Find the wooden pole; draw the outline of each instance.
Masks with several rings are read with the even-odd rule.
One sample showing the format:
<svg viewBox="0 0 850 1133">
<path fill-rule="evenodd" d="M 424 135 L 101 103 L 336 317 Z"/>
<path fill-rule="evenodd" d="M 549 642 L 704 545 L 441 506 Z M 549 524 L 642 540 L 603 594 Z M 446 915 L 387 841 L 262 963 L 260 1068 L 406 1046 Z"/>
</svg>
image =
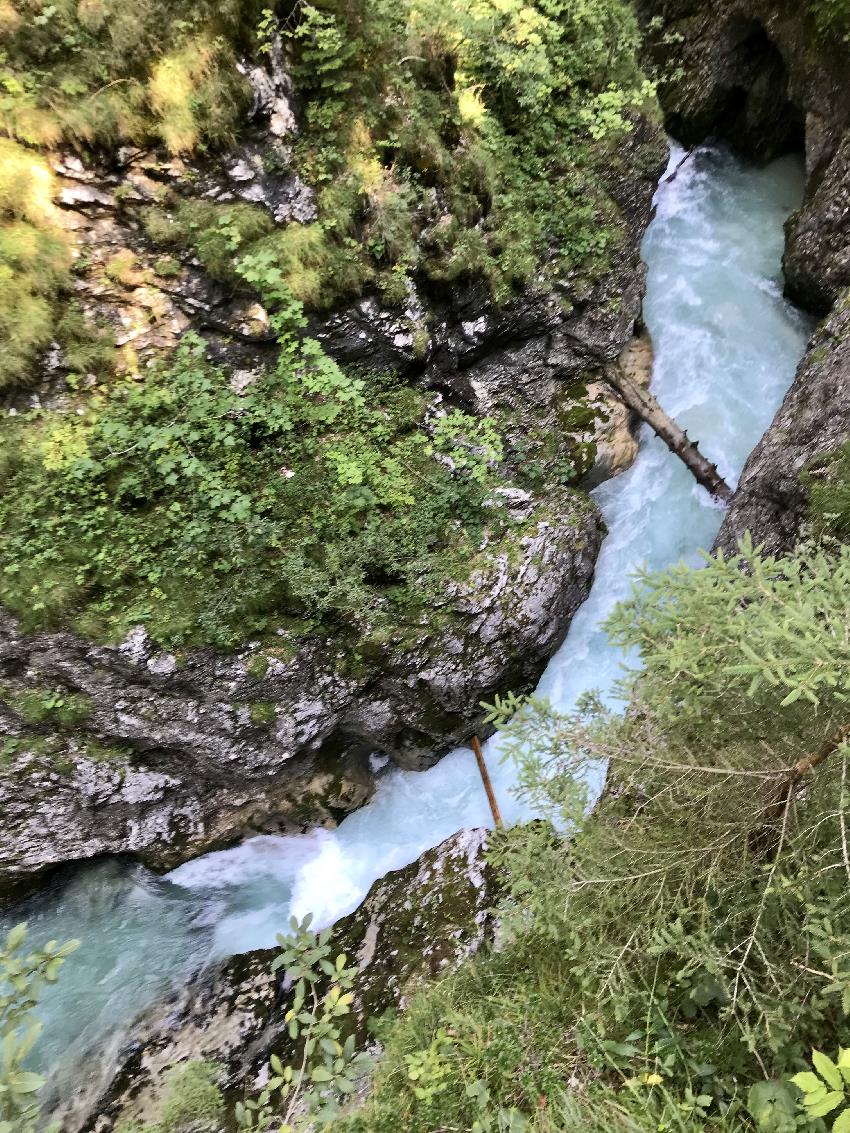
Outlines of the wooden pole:
<svg viewBox="0 0 850 1133">
<path fill-rule="evenodd" d="M 488 800 L 496 829 L 500 829 L 504 826 L 489 774 L 486 765 L 478 735 L 473 735 L 470 741 L 470 745 L 475 755 L 478 767 Z"/>
<path fill-rule="evenodd" d="M 662 408 L 653 394 L 639 385 L 618 367 L 610 366 L 604 372 L 604 379 L 620 396 L 624 403 L 652 428 L 674 454 L 678 456 L 690 470 L 698 482 L 720 501 L 727 503 L 732 499 L 732 491 L 719 474 L 716 465 L 703 456 L 696 445 L 680 427 Z"/>
</svg>

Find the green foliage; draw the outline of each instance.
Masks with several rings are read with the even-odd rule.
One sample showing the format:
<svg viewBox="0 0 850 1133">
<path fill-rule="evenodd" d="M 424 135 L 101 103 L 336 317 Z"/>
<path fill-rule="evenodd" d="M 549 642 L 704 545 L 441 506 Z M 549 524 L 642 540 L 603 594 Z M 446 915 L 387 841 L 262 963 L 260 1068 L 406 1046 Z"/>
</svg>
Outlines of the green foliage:
<svg viewBox="0 0 850 1133">
<path fill-rule="evenodd" d="M 833 537 L 845 542 L 850 541 L 850 444 L 846 444 L 835 452 L 827 455 L 806 468 L 802 478 L 809 491 L 809 517 L 815 537 Z"/>
<path fill-rule="evenodd" d="M 310 916 L 301 923 L 292 917 L 290 935 L 277 937 L 281 950 L 272 965 L 273 970 L 284 969 L 287 981 L 293 986 L 291 1003 L 284 1017 L 290 1041 L 298 1046 L 299 1056 L 286 1064 L 276 1055 L 271 1056 L 268 1081 L 257 1097 L 236 1104 L 235 1115 L 239 1129 L 267 1130 L 271 1124 L 282 1133 L 305 1133 L 330 1124 L 355 1092 L 357 1079 L 363 1076 L 372 1064 L 368 1055 L 355 1049 L 355 1037 L 343 1034 L 354 997 L 352 990 L 357 972 L 349 966 L 345 954 L 333 956 L 330 944 L 331 929 L 317 934 L 309 932 Z"/>
<path fill-rule="evenodd" d="M 142 5 L 125 0 L 109 4 L 99 0 L 54 0 L 6 0 L 0 13 L 4 44 L 0 56 L 0 123 L 7 134 L 31 145 L 53 145 L 64 139 L 80 146 L 162 142 L 172 153 L 188 152 L 204 145 L 220 145 L 233 140 L 236 123 L 247 102 L 247 87 L 235 67 L 237 50 L 248 46 L 259 5 L 251 0 L 182 4 L 173 0 L 158 0 Z"/>
<path fill-rule="evenodd" d="M 90 323 L 68 297 L 71 286 L 71 253 L 68 238 L 58 221 L 54 203 L 54 178 L 44 159 L 14 142 L 0 138 L 0 388 L 28 383 L 38 356 L 54 341 L 60 345 L 66 367 L 79 375 L 93 369 L 108 373 L 112 367 L 112 340 Z"/>
<path fill-rule="evenodd" d="M 629 113 L 652 94 L 636 68 L 637 25 L 623 0 L 535 0 L 454 0 L 448 4 L 356 0 L 351 4 L 298 4 L 278 28 L 268 9 L 258 19 L 259 52 L 269 52 L 278 31 L 288 40 L 297 90 L 305 99 L 302 127 L 294 147 L 294 167 L 316 192 L 318 219 L 310 225 L 291 224 L 261 240 L 268 218 L 257 208 L 191 202 L 147 215 L 148 234 L 165 245 L 190 247 L 216 277 L 235 282 L 234 259 L 238 252 L 268 248 L 296 299 L 323 310 L 375 281 L 389 304 L 405 304 L 408 274 L 420 272 L 436 283 L 482 276 L 501 303 L 542 270 L 545 277 L 599 269 L 623 224 L 617 207 L 604 191 L 602 174 L 610 165 L 609 145 L 631 129 Z M 192 134 L 190 122 L 171 132 Z"/>
<path fill-rule="evenodd" d="M 238 255 L 250 245 L 273 230 L 273 222 L 264 210 L 247 204 L 221 205 L 202 200 L 188 200 L 181 202 L 170 214 L 155 206 L 147 209 L 143 217 L 146 233 L 160 245 L 190 249 L 212 277 L 231 283 L 241 279 L 235 267 Z"/>
<path fill-rule="evenodd" d="M 850 2 L 846 0 L 812 0 L 810 7 L 814 20 L 816 32 L 821 41 L 833 40 L 847 43 L 850 39 Z"/>
<path fill-rule="evenodd" d="M 201 1061 L 190 1061 L 173 1067 L 165 1073 L 163 1080 L 165 1090 L 158 1117 L 154 1122 L 122 1121 L 117 1127 L 117 1133 L 218 1133 L 226 1116 L 226 1108 L 223 1096 L 217 1084 L 218 1066 L 212 1063 Z"/>
<path fill-rule="evenodd" d="M 507 698 L 492 708 L 490 721 L 502 728 L 506 755 L 518 762 L 522 794 L 553 823 L 537 822 L 493 837 L 490 862 L 505 876 L 509 896 L 501 906 L 500 948 L 418 994 L 387 1035 L 372 1094 L 361 1112 L 338 1125 L 346 1133 L 429 1133 L 438 1128 L 471 1128 L 475 1116 L 466 1090 L 481 1081 L 495 1106 L 519 1111 L 536 1131 L 655 1131 L 823 1129 L 817 1106 L 843 1107 L 844 1074 L 818 1053 L 813 1075 L 806 1066 L 811 1047 L 838 1047 L 850 1012 L 850 869 L 845 852 L 850 764 L 847 642 L 850 548 L 831 558 L 808 546 L 780 559 L 764 558 L 747 542 L 740 558 L 712 560 L 698 572 L 681 567 L 641 579 L 635 593 L 612 617 L 609 628 L 640 663 L 622 688 L 631 708 L 620 716 L 588 696 L 575 714 L 565 717 L 543 702 Z M 450 1066 L 427 1098 L 405 1086 L 409 1070 L 435 1063 Z M 589 785 L 605 770 L 607 788 L 588 814 Z M 813 1103 L 799 1110 L 788 1078 L 805 1070 L 795 1081 Z"/>
<path fill-rule="evenodd" d="M 271 726 L 276 720 L 276 710 L 275 706 L 272 702 L 264 701 L 250 703 L 249 710 L 250 718 L 253 723 L 259 726 Z"/>
<path fill-rule="evenodd" d="M 72 727 L 90 715 L 92 706 L 90 698 L 82 693 L 72 693 L 62 689 L 31 689 L 10 700 L 13 707 L 27 722 L 33 724 L 54 723 L 66 727 Z"/>
<path fill-rule="evenodd" d="M 795 1075 L 791 1080 L 801 1093 L 800 1102 L 804 1125 L 809 1128 L 820 1119 L 829 1116 L 833 1133 L 847 1133 L 850 1128 L 850 1098 L 846 1095 L 847 1085 L 850 1081 L 850 1051 L 840 1048 L 836 1062 L 818 1050 L 812 1051 L 812 1062 L 815 1072 L 803 1071 Z"/>
<path fill-rule="evenodd" d="M 640 683 L 657 705 L 657 717 L 671 725 L 681 715 L 714 733 L 728 735 L 728 726 L 743 734 L 754 731 L 756 718 L 805 700 L 828 725 L 830 709 L 842 712 L 847 699 L 846 676 L 850 662 L 850 548 L 842 547 L 835 558 L 816 548 L 804 548 L 780 560 L 758 554 L 748 535 L 734 558 L 708 557 L 699 573 L 682 565 L 659 574 L 639 573 L 635 595 L 620 606 L 607 625 L 613 641 L 627 648 L 637 648 L 646 664 Z M 664 701 L 659 692 L 676 677 L 676 701 Z M 722 718 L 717 716 L 717 704 L 729 705 Z"/>
<path fill-rule="evenodd" d="M 56 319 L 54 305 L 59 294 L 70 286 L 70 254 L 67 241 L 56 223 L 53 202 L 53 178 L 45 162 L 36 155 L 13 142 L 0 139 L 0 345 L 0 388 L 21 382 L 27 375 L 38 354 L 48 346 L 54 336 Z"/>
<path fill-rule="evenodd" d="M 45 985 L 55 982 L 64 959 L 77 948 L 79 942 L 73 941 L 60 945 L 55 941 L 48 941 L 42 948 L 24 952 L 28 926 L 22 923 L 11 929 L 0 949 L 0 1133 L 33 1133 L 45 1129 L 37 1096 L 44 1083 L 43 1077 L 26 1069 L 26 1059 L 39 1037 L 42 1025 L 35 1020 L 33 1013 Z"/>
<path fill-rule="evenodd" d="M 492 426 L 457 414 L 426 421 L 426 398 L 397 380 L 347 375 L 328 358 L 314 340 L 300 338 L 301 312 L 269 258 L 260 254 L 242 259 L 242 272 L 276 310 L 271 321 L 281 337 L 278 362 L 244 389 L 234 389 L 225 373 L 208 363 L 201 341 L 187 335 L 170 363 L 151 370 L 142 384 L 131 379 L 92 394 L 66 414 L 36 412 L 5 420 L 0 441 L 0 460 L 9 488 L 0 501 L 0 519 L 7 536 L 0 550 L 0 597 L 32 627 L 70 621 L 88 635 L 116 638 L 139 621 L 168 644 L 208 642 L 227 647 L 296 619 L 333 618 L 348 625 L 362 618 L 393 617 L 437 592 L 454 557 L 474 554 L 485 518 L 495 533 L 505 521 L 500 509 L 485 506 L 501 450 Z"/>
</svg>

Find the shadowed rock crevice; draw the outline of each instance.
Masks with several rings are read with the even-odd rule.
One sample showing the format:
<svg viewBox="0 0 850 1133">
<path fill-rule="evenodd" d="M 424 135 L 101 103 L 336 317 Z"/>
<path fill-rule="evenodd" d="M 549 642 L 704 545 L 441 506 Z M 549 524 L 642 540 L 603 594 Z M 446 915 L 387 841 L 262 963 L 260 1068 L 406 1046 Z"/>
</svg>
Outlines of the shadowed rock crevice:
<svg viewBox="0 0 850 1133">
<path fill-rule="evenodd" d="M 667 119 L 671 134 L 689 148 L 711 137 L 725 138 L 738 151 L 757 160 L 768 160 L 789 152 L 799 152 L 804 148 L 805 124 L 803 110 L 792 96 L 786 63 L 764 26 L 756 20 L 737 15 L 720 28 L 716 38 L 719 61 L 712 60 L 712 70 L 704 72 L 699 97 L 671 103 Z M 687 88 L 693 88 L 690 75 Z"/>
</svg>

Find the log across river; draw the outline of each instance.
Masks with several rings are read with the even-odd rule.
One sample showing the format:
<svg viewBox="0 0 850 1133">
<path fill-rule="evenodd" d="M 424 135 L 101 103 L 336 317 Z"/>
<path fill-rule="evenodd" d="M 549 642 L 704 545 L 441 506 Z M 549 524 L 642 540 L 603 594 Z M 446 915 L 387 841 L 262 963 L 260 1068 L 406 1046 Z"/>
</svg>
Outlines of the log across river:
<svg viewBox="0 0 850 1133">
<path fill-rule="evenodd" d="M 417 773 L 388 769 L 372 801 L 335 829 L 294 837 L 257 837 L 232 850 L 205 855 L 162 878 L 124 862 L 101 862 L 57 878 L 45 892 L 4 916 L 8 924 L 27 917 L 34 939 L 80 937 L 82 944 L 41 1006 L 45 1025 L 37 1062 L 55 1076 L 102 1072 L 108 1057 L 85 1058 L 86 1050 L 107 1039 L 117 1044 L 136 1015 L 171 985 L 214 958 L 272 943 L 290 915 L 311 912 L 325 925 L 356 907 L 377 877 L 412 860 L 462 827 L 488 824 L 491 815 L 471 750 L 453 751 L 429 771 Z M 656 348 L 652 390 L 666 411 L 694 437 L 730 485 L 779 406 L 803 349 L 810 324 L 782 298 L 781 260 L 784 220 L 802 199 L 803 163 L 789 157 L 760 170 L 746 165 L 721 149 L 702 149 L 658 190 L 657 213 L 642 248 L 649 270 L 644 316 Z M 570 708 L 581 692 L 595 687 L 610 698 L 624 659 L 599 628 L 614 604 L 629 592 L 629 574 L 643 562 L 656 569 L 683 559 L 696 565 L 701 548 L 710 547 L 723 510 L 646 426 L 638 459 L 630 470 L 594 491 L 609 527 L 589 599 L 577 614 L 565 643 L 549 665 L 537 690 L 562 708 Z M 494 786 L 506 823 L 525 817 L 511 793 L 512 767 L 499 763 L 497 735 L 485 746 Z"/>
</svg>

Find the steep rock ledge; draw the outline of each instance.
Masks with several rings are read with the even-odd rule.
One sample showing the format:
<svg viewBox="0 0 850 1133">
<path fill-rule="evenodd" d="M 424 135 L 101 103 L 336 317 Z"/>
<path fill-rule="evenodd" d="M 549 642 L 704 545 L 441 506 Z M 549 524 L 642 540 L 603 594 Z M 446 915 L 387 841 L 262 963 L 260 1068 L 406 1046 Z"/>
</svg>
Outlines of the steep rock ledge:
<svg viewBox="0 0 850 1133">
<path fill-rule="evenodd" d="M 744 153 L 762 160 L 803 145 L 806 159 L 806 190 L 802 206 L 787 222 L 784 264 L 788 297 L 813 313 L 829 316 L 810 342 L 793 384 L 768 431 L 744 467 L 737 493 L 714 545 L 730 554 L 747 529 L 772 552 L 787 550 L 797 541 L 806 509 L 806 492 L 799 475 L 808 462 L 834 450 L 850 437 L 850 354 L 847 347 L 846 289 L 850 281 L 850 93 L 846 80 L 850 59 L 848 47 L 817 36 L 812 4 L 770 3 L 765 0 L 725 0 L 709 5 L 691 0 L 642 0 L 640 7 L 648 28 L 650 55 L 666 75 L 659 92 L 672 133 L 689 146 L 713 134 L 725 137 Z"/>
<path fill-rule="evenodd" d="M 769 554 L 780 554 L 795 546 L 807 513 L 807 492 L 799 474 L 818 457 L 833 452 L 850 438 L 850 295 L 849 291 L 814 335 L 794 381 L 768 431 L 748 459 L 731 508 L 718 535 L 716 546 L 731 555 L 748 530 Z"/>
<path fill-rule="evenodd" d="M 8 614 L 0 622 L 0 671 L 4 676 L 0 714 L 4 734 L 16 745 L 0 775 L 0 884 L 9 889 L 56 865 L 105 853 L 130 852 L 156 867 L 166 867 L 249 834 L 331 823 L 369 798 L 376 782 L 369 755 L 380 752 L 407 768 L 423 769 L 481 725 L 480 701 L 505 688 L 528 688 L 562 640 L 574 612 L 586 597 L 603 532 L 598 511 L 582 493 L 571 492 L 544 503 L 518 494 L 511 502 L 518 522 L 503 544 L 483 549 L 468 581 L 451 584 L 441 605 L 373 646 L 372 656 L 354 661 L 338 640 L 312 640 L 287 656 L 285 650 L 254 648 L 232 657 L 197 650 L 182 658 L 160 652 L 141 630 L 117 648 L 98 647 L 68 634 L 23 635 Z M 73 736 L 27 723 L 26 714 L 34 688 L 80 709 Z"/>
</svg>

